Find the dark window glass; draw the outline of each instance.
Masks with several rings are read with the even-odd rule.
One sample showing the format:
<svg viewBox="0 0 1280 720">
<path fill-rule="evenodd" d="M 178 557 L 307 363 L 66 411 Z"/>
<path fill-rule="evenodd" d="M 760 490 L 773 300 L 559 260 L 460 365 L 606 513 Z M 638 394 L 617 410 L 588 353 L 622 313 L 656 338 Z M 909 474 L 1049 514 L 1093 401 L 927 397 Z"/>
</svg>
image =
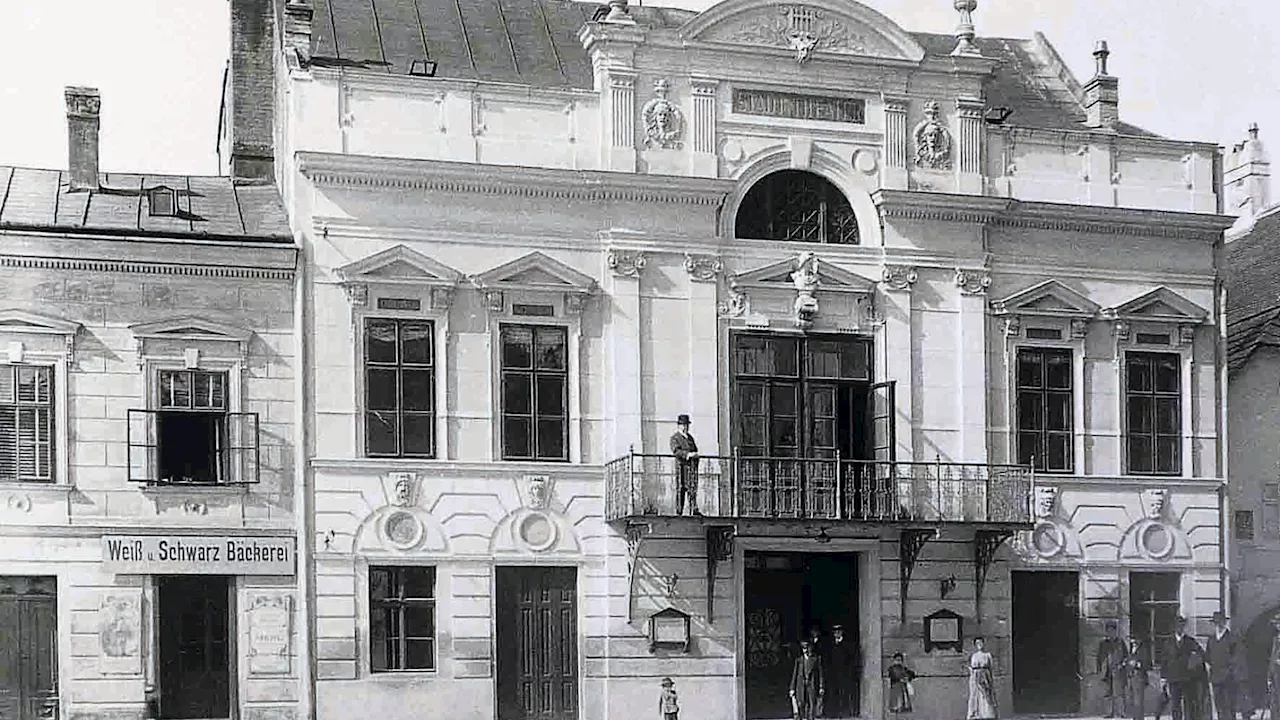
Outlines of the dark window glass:
<svg viewBox="0 0 1280 720">
<path fill-rule="evenodd" d="M 377 318 L 365 320 L 365 403 L 364 410 L 366 455 L 373 457 L 435 457 L 435 407 L 434 326 L 430 321 Z"/>
<path fill-rule="evenodd" d="M 1181 391 L 1180 358 L 1177 354 L 1131 352 L 1126 354 L 1125 421 L 1126 463 L 1127 472 L 1134 474 L 1176 475 L 1181 473 Z"/>
<path fill-rule="evenodd" d="M 568 358 L 567 331 L 564 327 L 504 325 L 500 329 L 501 385 L 501 425 L 503 458 L 509 460 L 537 460 L 568 461 Z"/>
<path fill-rule="evenodd" d="M 431 670 L 435 668 L 436 620 L 435 593 L 435 571 L 433 567 L 373 567 L 369 568 L 371 671 L 378 672 L 405 670 Z"/>
<path fill-rule="evenodd" d="M 752 186 L 743 199 L 736 220 L 735 236 L 741 238 L 838 244 L 859 244 L 859 234 L 856 216 L 849 202 L 836 186 L 820 176 L 800 170 L 783 170 L 768 175 Z"/>
<path fill-rule="evenodd" d="M 1174 622 L 1180 613 L 1179 592 L 1181 581 L 1179 573 L 1157 572 L 1130 572 L 1130 632 L 1145 644 L 1150 654 L 1150 660 L 1158 665 L 1164 661 L 1167 647 L 1174 636 Z"/>
<path fill-rule="evenodd" d="M 162 482 L 208 484 L 225 480 L 230 469 L 224 466 L 223 459 L 228 447 L 227 396 L 227 373 L 199 370 L 162 370 L 157 374 L 158 402 L 156 420 L 158 475 Z"/>
<path fill-rule="evenodd" d="M 1017 353 L 1016 368 L 1016 438 L 1018 463 L 1025 465 L 1035 464 L 1036 469 L 1049 472 L 1073 472 L 1073 391 L 1072 350 L 1059 348 L 1020 348 Z"/>
<path fill-rule="evenodd" d="M 0 482 L 52 482 L 54 478 L 54 431 L 53 368 L 45 366 L 0 364 Z"/>
</svg>

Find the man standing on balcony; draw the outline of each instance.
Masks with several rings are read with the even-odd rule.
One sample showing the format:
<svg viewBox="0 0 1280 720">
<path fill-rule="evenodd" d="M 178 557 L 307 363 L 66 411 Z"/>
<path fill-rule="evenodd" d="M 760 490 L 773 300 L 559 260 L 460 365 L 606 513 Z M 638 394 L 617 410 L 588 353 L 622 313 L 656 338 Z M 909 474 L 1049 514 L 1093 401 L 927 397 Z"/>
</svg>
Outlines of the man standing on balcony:
<svg viewBox="0 0 1280 720">
<path fill-rule="evenodd" d="M 699 458 L 697 444 L 689 430 L 691 422 L 688 414 L 679 414 L 677 421 L 678 430 L 670 438 L 671 453 L 675 458 L 676 500 L 676 515 L 683 515 L 686 498 L 692 516 L 702 515 L 697 506 L 698 462 Z"/>
</svg>

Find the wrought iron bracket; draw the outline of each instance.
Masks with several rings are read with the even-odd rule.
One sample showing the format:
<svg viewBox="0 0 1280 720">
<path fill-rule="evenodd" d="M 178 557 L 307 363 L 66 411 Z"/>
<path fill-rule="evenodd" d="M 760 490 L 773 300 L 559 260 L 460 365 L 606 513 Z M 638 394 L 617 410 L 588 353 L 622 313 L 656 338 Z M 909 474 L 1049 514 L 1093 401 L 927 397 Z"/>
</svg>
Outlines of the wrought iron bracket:
<svg viewBox="0 0 1280 720">
<path fill-rule="evenodd" d="M 900 621 L 905 623 L 907 615 L 907 604 L 909 587 L 915 564 L 925 544 L 937 536 L 937 530 L 933 528 L 908 528 L 901 530 L 899 540 L 899 571 L 900 593 Z"/>
<path fill-rule="evenodd" d="M 644 538 L 652 532 L 652 524 L 640 522 L 629 522 L 625 525 L 624 532 L 627 548 L 628 598 L 628 617 L 629 621 L 634 619 L 634 604 L 636 575 L 641 547 Z"/>
<path fill-rule="evenodd" d="M 1003 529 L 981 529 L 975 531 L 974 544 L 975 584 L 975 606 L 976 616 L 980 623 L 982 616 L 982 597 L 989 569 L 1000 546 L 1015 534 L 1013 530 Z"/>
<path fill-rule="evenodd" d="M 719 563 L 731 560 L 733 553 L 733 546 L 736 529 L 733 525 L 707 525 L 705 529 L 706 555 L 707 566 L 706 571 L 706 600 L 707 604 L 706 615 L 709 624 L 714 622 L 714 604 L 716 571 Z"/>
</svg>

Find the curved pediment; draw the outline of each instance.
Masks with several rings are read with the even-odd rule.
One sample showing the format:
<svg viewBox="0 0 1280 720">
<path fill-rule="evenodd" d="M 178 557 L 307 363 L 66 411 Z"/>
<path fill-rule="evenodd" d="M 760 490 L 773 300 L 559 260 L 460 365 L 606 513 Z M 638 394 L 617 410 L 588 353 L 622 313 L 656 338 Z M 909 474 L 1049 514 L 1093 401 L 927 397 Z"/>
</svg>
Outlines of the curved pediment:
<svg viewBox="0 0 1280 720">
<path fill-rule="evenodd" d="M 735 45 L 754 48 L 769 47 L 792 51 L 802 63 L 812 54 L 829 54 L 881 58 L 917 62 L 923 60 L 926 51 L 907 32 L 879 12 L 852 0 L 809 0 L 802 4 L 781 4 L 767 0 L 724 0 L 686 23 L 680 30 L 681 37 L 690 42 Z"/>
</svg>

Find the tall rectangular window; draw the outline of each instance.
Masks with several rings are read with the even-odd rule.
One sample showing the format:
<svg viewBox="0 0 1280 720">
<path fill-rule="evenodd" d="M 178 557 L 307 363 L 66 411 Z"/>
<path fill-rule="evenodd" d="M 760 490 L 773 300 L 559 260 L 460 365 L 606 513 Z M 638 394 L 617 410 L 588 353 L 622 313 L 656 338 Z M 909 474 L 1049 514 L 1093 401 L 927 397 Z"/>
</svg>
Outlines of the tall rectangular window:
<svg viewBox="0 0 1280 720">
<path fill-rule="evenodd" d="M 54 407 L 53 393 L 54 373 L 51 367 L 20 364 L 0 364 L 0 482 L 53 482 L 54 476 Z"/>
<path fill-rule="evenodd" d="M 1179 594 L 1181 579 L 1179 573 L 1161 572 L 1131 572 L 1130 577 L 1130 630 L 1133 635 L 1143 641 L 1151 655 L 1152 661 L 1158 664 L 1164 659 L 1165 648 L 1174 635 L 1174 625 L 1180 609 Z"/>
<path fill-rule="evenodd" d="M 1133 474 L 1177 475 L 1181 473 L 1181 389 L 1180 356 L 1168 353 L 1129 352 L 1125 357 L 1126 446 L 1127 472 Z"/>
<path fill-rule="evenodd" d="M 159 389 L 156 419 L 156 430 L 158 446 L 159 478 L 167 482 L 214 483 L 226 479 L 227 468 L 222 466 L 227 443 L 227 373 L 198 370 L 160 370 L 157 377 Z"/>
<path fill-rule="evenodd" d="M 501 434 L 502 457 L 506 460 L 568 461 L 568 362 L 567 329 L 554 326 L 503 325 L 500 330 Z"/>
<path fill-rule="evenodd" d="M 436 457 L 434 324 L 428 320 L 366 319 L 365 326 L 365 425 L 366 455 L 373 457 Z"/>
<path fill-rule="evenodd" d="M 1073 471 L 1073 385 L 1072 351 L 1068 349 L 1034 348 L 1020 348 L 1017 353 L 1016 388 L 1017 458 L 1020 465 L 1034 464 L 1037 470 L 1068 473 Z"/>
<path fill-rule="evenodd" d="M 369 567 L 371 671 L 376 672 L 415 670 L 434 670 L 436 666 L 436 642 L 435 567 L 398 566 L 400 567 Z"/>
</svg>

